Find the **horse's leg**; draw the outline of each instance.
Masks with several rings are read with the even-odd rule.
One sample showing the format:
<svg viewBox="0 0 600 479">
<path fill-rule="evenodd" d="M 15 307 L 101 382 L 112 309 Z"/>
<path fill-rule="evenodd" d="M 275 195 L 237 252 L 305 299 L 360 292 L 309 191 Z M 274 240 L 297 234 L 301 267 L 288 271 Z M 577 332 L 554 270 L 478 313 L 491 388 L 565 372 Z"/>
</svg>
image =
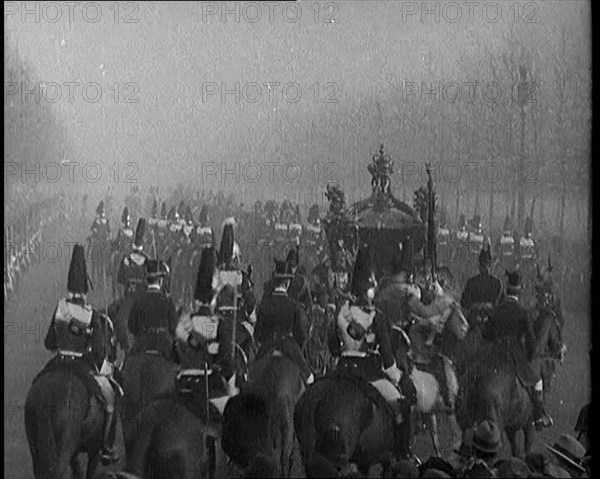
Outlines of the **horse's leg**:
<svg viewBox="0 0 600 479">
<path fill-rule="evenodd" d="M 529 424 L 523 429 L 524 437 L 524 454 L 526 455 L 530 453 L 531 452 L 535 436 L 535 434 L 534 427 L 530 424 Z"/>
<path fill-rule="evenodd" d="M 75 454 L 71 459 L 70 463 L 72 475 L 73 479 L 84 479 L 84 472 L 82 454 Z"/>
<path fill-rule="evenodd" d="M 436 456 L 441 458 L 441 453 L 439 439 L 439 434 L 437 421 L 437 417 L 435 413 L 426 414 L 427 426 L 429 430 L 430 435 Z"/>
<path fill-rule="evenodd" d="M 448 413 L 448 417 L 452 434 L 452 447 L 459 447 L 460 444 L 457 445 L 457 440 L 462 436 L 462 432 L 458 424 L 455 412 Z"/>
<path fill-rule="evenodd" d="M 86 479 L 94 479 L 96 471 L 98 468 L 100 461 L 100 455 L 98 454 L 92 454 L 94 455 L 89 455 L 88 460 L 87 466 Z"/>
<path fill-rule="evenodd" d="M 519 449 L 517 442 L 517 432 L 518 431 L 513 428 L 506 428 L 505 430 L 511 449 L 511 455 L 514 457 L 519 457 Z"/>
</svg>

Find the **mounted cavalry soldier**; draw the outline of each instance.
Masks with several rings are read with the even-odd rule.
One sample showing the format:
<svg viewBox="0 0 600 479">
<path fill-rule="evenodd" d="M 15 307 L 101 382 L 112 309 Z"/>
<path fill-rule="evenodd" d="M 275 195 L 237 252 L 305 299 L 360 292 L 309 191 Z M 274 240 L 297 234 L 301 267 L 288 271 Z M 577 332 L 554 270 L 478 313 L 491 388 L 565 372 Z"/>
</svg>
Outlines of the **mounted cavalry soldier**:
<svg viewBox="0 0 600 479">
<path fill-rule="evenodd" d="M 168 274 L 168 270 L 163 263 L 157 260 L 147 259 L 144 264 L 147 284 L 147 289 L 137 295 L 133 303 L 127 322 L 129 331 L 135 339 L 131 354 L 142 352 L 158 354 L 170 361 L 173 359 L 173 343 L 177 321 L 177 314 L 174 302 L 162 292 L 163 281 Z"/>
<path fill-rule="evenodd" d="M 153 200 L 151 212 L 151 216 L 148 221 L 148 224 L 153 228 L 155 228 L 156 224 L 157 224 L 159 219 L 158 216 L 158 202 L 156 198 L 156 196 Z"/>
<path fill-rule="evenodd" d="M 473 258 L 480 252 L 483 247 L 485 238 L 484 233 L 482 227 L 481 219 L 480 215 L 476 214 L 473 218 L 471 223 L 472 229 L 468 236 L 469 252 L 470 252 L 469 259 Z"/>
<path fill-rule="evenodd" d="M 291 242 L 292 241 L 300 240 L 299 239 L 302 235 L 301 215 L 299 206 L 298 204 L 291 215 L 290 222 L 288 225 L 288 231 Z"/>
<path fill-rule="evenodd" d="M 535 264 L 537 261 L 537 246 L 532 236 L 532 231 L 533 225 L 531 217 L 526 217 L 524 237 L 523 235 L 519 241 L 519 262 L 522 264 Z"/>
<path fill-rule="evenodd" d="M 215 235 L 212 228 L 210 224 L 209 210 L 207 205 L 203 205 L 198 218 L 199 224 L 196 229 L 196 236 L 195 234 L 196 245 L 201 248 L 212 247 L 215 243 Z"/>
<path fill-rule="evenodd" d="M 155 238 L 157 251 L 157 255 L 163 257 L 163 252 L 167 244 L 168 233 L 169 231 L 169 226 L 167 216 L 167 207 L 166 202 L 162 202 L 160 218 L 157 222 L 154 230 L 155 232 Z"/>
<path fill-rule="evenodd" d="M 538 373 L 533 368 L 531 362 L 534 358 L 536 351 L 536 340 L 530 319 L 526 310 L 519 301 L 519 296 L 522 290 L 521 278 L 518 271 L 507 273 L 508 279 L 505 299 L 495 308 L 483 330 L 483 338 L 503 346 L 505 351 L 514 367 L 517 375 L 523 384 L 528 387 L 533 405 L 534 424 L 538 430 L 553 425 L 553 419 L 545 412 L 543 392 L 543 383 Z"/>
<path fill-rule="evenodd" d="M 276 265 L 272 280 L 273 291 L 269 296 L 265 295 L 257 311 L 257 321 L 255 329 L 255 338 L 260 346 L 255 359 L 263 357 L 277 350 L 281 352 L 297 365 L 306 384 L 310 384 L 314 381 L 314 377 L 302 353 L 301 349 L 306 341 L 307 327 L 306 316 L 300 305 L 287 294 L 293 275 L 284 261 L 275 260 Z"/>
<path fill-rule="evenodd" d="M 128 246 L 130 245 L 134 235 L 134 233 L 131 227 L 131 217 L 128 210 L 127 206 L 125 206 L 122 214 L 121 219 L 123 226 L 119 229 L 116 240 L 116 244 L 119 251 L 125 251 Z"/>
<path fill-rule="evenodd" d="M 310 289 L 308 280 L 304 274 L 303 275 L 299 269 L 299 246 L 297 243 L 296 247 L 291 249 L 288 253 L 286 259 L 287 269 L 293 276 L 289 286 L 288 295 L 303 307 L 305 312 L 309 312 L 312 305 L 312 297 L 310 293 Z"/>
<path fill-rule="evenodd" d="M 337 319 L 338 332 L 341 339 L 342 347 L 341 357 L 337 370 L 350 372 L 358 375 L 372 384 L 384 398 L 396 416 L 396 437 L 398 441 L 396 447 L 400 456 L 405 457 L 410 454 L 410 434 L 407 429 L 409 425 L 410 406 L 414 401 L 400 393 L 401 381 L 405 386 L 407 396 L 415 389 L 408 377 L 402 381 L 404 375 L 397 365 L 391 342 L 391 330 L 388 319 L 384 317 L 383 312 L 372 305 L 377 285 L 372 268 L 371 259 L 367 248 L 361 248 L 357 255 L 351 282 L 351 300 L 345 302 L 339 312 Z"/>
<path fill-rule="evenodd" d="M 107 240 L 110 236 L 110 226 L 109 221 L 106 217 L 106 214 L 104 205 L 104 201 L 100 201 L 100 202 L 96 210 L 96 217 L 91 227 L 91 230 L 94 237 L 103 240 Z"/>
<path fill-rule="evenodd" d="M 501 299 L 503 291 L 502 281 L 491 273 L 491 267 L 493 262 L 489 245 L 486 249 L 482 249 L 479 256 L 479 274 L 470 278 L 466 284 L 462 294 L 460 304 L 463 309 L 468 312 L 468 316 L 469 324 L 472 325 L 476 322 L 483 321 L 487 318 L 492 310 L 497 306 Z"/>
<path fill-rule="evenodd" d="M 512 230 L 511 221 L 510 217 L 506 216 L 503 228 L 503 232 L 496 245 L 500 255 L 500 264 L 504 269 L 509 268 L 515 267 L 517 248 Z"/>
<path fill-rule="evenodd" d="M 123 257 L 118 274 L 118 283 L 124 287 L 124 293 L 126 296 L 140 292 L 145 290 L 145 264 L 151 257 L 143 251 L 143 247 L 146 224 L 145 218 L 140 218 L 136 230 L 135 239 L 132 247 L 133 251 Z"/>
<path fill-rule="evenodd" d="M 224 286 L 219 292 L 219 272 L 217 268 L 217 255 L 213 247 L 202 249 L 202 256 L 198 272 L 194 294 L 195 302 L 195 309 L 193 313 L 182 316 L 176 330 L 178 354 L 182 369 L 177 379 L 178 391 L 198 396 L 205 392 L 204 386 L 208 385 L 209 398 L 215 407 L 222 413 L 227 399 L 238 392 L 229 380 L 233 378 L 233 365 L 229 353 L 232 349 L 228 347 L 231 337 L 225 338 L 221 324 L 223 318 L 215 309 L 223 292 L 228 292 L 231 286 Z"/>
<path fill-rule="evenodd" d="M 96 311 L 86 303 L 89 281 L 87 273 L 83 247 L 75 244 L 68 274 L 68 296 L 60 300 L 54 314 L 44 343 L 46 348 L 58 356 L 46 368 L 59 367 L 61 363 L 73 367 L 73 371 L 78 374 L 91 391 L 95 392 L 99 388 L 104 399 L 103 404 L 106 411 L 101 457 L 104 464 L 118 461 L 119 457 L 114 448 L 117 416 L 116 411 L 118 399 L 124 393 L 112 377 L 114 368 L 113 361 L 117 358 L 112 323 L 108 317 Z M 110 345 L 108 349 L 98 336 L 97 332 L 104 324 L 110 335 Z"/>
<path fill-rule="evenodd" d="M 461 213 L 459 221 L 458 229 L 456 233 L 456 239 L 459 244 L 467 244 L 469 236 L 468 225 L 465 215 Z"/>
</svg>

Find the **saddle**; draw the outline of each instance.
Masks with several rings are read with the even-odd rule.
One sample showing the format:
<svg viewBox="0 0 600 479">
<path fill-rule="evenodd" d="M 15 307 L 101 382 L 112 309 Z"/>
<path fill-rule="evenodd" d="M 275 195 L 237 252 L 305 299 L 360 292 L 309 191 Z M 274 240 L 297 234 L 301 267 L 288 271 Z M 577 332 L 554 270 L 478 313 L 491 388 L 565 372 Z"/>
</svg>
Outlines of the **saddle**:
<svg viewBox="0 0 600 479">
<path fill-rule="evenodd" d="M 63 372 L 76 377 L 83 383 L 90 398 L 90 402 L 94 396 L 98 401 L 102 408 L 106 408 L 106 401 L 98 383 L 95 379 L 88 360 L 84 358 L 66 357 L 57 356 L 48 362 L 42 371 L 34 378 L 33 383 L 42 377 L 48 374 L 58 372 Z M 90 404 L 87 405 L 89 409 Z"/>
<path fill-rule="evenodd" d="M 349 382 L 356 387 L 373 403 L 379 408 L 387 412 L 394 418 L 396 414 L 382 395 L 371 382 L 383 378 L 380 359 L 376 356 L 356 357 L 343 356 L 338 363 L 338 365 L 331 376 L 333 378 Z"/>
<path fill-rule="evenodd" d="M 197 369 L 187 369 L 182 371 L 176 378 L 176 393 L 178 400 L 182 402 L 192 413 L 202 420 L 207 419 L 207 405 L 205 399 L 208 391 L 208 422 L 216 422 L 220 421 L 226 401 L 232 396 L 226 381 L 217 368 L 206 370 Z"/>
</svg>

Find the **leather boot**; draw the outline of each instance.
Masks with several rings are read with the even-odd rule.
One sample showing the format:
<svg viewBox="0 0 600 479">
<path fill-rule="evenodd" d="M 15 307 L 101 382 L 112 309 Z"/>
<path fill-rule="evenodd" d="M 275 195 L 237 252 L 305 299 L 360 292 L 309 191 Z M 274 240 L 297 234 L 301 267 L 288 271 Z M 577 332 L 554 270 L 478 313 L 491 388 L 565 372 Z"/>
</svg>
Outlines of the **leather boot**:
<svg viewBox="0 0 600 479">
<path fill-rule="evenodd" d="M 543 397 L 543 391 L 539 391 L 534 389 L 531 394 L 533 405 L 533 414 L 534 424 L 535 428 L 539 431 L 545 428 L 553 426 L 553 419 L 546 413 L 545 408 Z"/>
<path fill-rule="evenodd" d="M 101 452 L 101 460 L 103 465 L 111 464 L 119 461 L 120 457 L 116 451 L 114 445 L 116 434 L 116 427 L 117 417 L 115 412 L 110 412 L 106 411 L 106 419 L 104 427 L 103 444 Z"/>
</svg>

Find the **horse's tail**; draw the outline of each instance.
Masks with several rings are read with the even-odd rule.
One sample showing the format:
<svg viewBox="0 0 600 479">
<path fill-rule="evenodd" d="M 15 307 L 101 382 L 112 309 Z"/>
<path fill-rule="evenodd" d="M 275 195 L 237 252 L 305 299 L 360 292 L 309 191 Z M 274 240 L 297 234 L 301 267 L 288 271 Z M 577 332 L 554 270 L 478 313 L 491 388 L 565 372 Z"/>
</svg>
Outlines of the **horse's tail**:
<svg viewBox="0 0 600 479">
<path fill-rule="evenodd" d="M 318 435 L 315 446 L 315 451 L 324 458 L 332 462 L 339 462 L 347 457 L 347 448 L 341 433 L 341 427 L 337 424 L 330 424 L 327 428 Z"/>
<path fill-rule="evenodd" d="M 35 479 L 60 479 L 68 475 L 68 463 L 61 466 L 53 428 L 52 420 L 49 414 L 49 411 L 45 409 L 27 412 L 26 408 L 26 429 L 32 455 Z"/>
<path fill-rule="evenodd" d="M 261 454 L 271 457 L 273 453 L 273 444 L 269 442 L 269 413 L 266 401 L 258 395 L 248 393 L 244 393 L 233 397 L 228 401 L 223 414 L 223 422 L 222 445 L 224 451 L 234 462 L 242 467 L 248 467 L 252 459 Z"/>
</svg>

